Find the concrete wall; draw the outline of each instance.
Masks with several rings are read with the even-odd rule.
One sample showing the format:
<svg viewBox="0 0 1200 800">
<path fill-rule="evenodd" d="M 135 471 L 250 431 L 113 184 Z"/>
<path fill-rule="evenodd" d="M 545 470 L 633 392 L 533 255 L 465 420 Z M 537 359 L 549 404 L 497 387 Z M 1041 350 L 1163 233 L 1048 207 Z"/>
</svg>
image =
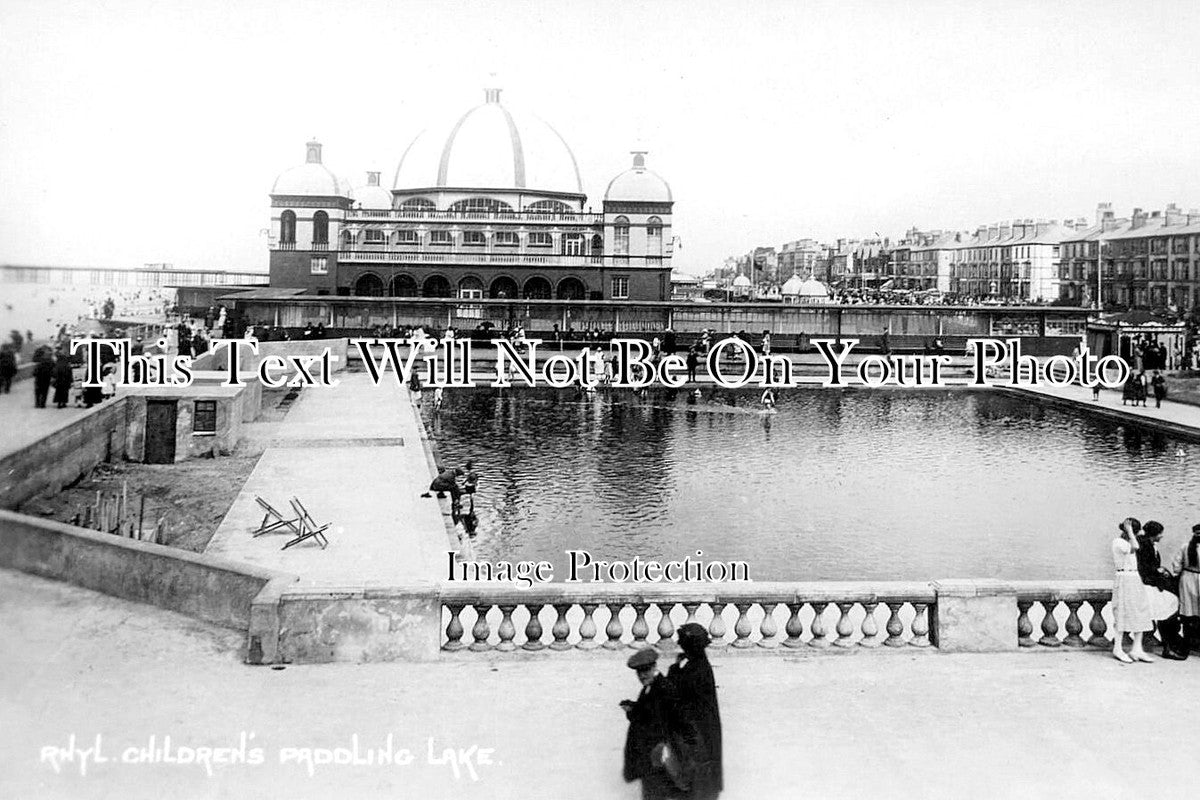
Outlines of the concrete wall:
<svg viewBox="0 0 1200 800">
<path fill-rule="evenodd" d="M 290 576 L 167 547 L 73 527 L 0 510 L 0 566 L 63 581 L 114 596 L 179 612 L 224 627 L 248 631 L 252 601 L 272 580 L 291 582 Z"/>
<path fill-rule="evenodd" d="M 355 662 L 436 660 L 439 656 L 441 640 L 441 601 L 432 588 L 402 588 L 374 590 L 359 587 L 346 589 L 323 589 L 316 591 L 288 589 L 283 592 L 278 607 L 277 660 L 287 663 Z M 273 635 L 267 630 L 261 640 L 266 640 Z"/>
<path fill-rule="evenodd" d="M 0 459 L 0 508 L 14 508 L 43 490 L 56 491 L 71 483 L 106 459 L 123 459 L 127 454 L 128 408 L 126 397 L 104 403 L 91 413 L 56 431 L 37 442 Z"/>
</svg>

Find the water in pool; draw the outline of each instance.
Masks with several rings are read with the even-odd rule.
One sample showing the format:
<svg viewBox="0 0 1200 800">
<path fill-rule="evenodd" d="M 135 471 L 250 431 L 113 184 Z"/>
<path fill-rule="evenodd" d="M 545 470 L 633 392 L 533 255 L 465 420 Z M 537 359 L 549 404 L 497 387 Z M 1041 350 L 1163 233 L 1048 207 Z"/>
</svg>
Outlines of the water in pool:
<svg viewBox="0 0 1200 800">
<path fill-rule="evenodd" d="M 1130 515 L 1164 522 L 1163 556 L 1173 555 L 1200 517 L 1193 493 L 1200 475 L 1200 445 L 1043 406 L 1031 399 L 989 391 L 796 389 L 779 393 L 777 414 L 761 413 L 756 392 L 708 392 L 694 405 L 663 392 L 640 398 L 628 392 L 587 395 L 557 390 L 448 390 L 440 413 L 424 406 L 425 422 L 446 465 L 473 460 L 481 480 L 475 508 L 481 521 L 474 544 L 478 560 L 552 560 L 557 578 L 566 572 L 565 549 L 587 549 L 596 560 L 679 559 L 703 550 L 703 559 L 746 560 L 754 580 L 924 580 L 940 578 L 1072 579 L 1105 578 L 1112 573 L 1109 545 L 1120 519 Z"/>
</svg>

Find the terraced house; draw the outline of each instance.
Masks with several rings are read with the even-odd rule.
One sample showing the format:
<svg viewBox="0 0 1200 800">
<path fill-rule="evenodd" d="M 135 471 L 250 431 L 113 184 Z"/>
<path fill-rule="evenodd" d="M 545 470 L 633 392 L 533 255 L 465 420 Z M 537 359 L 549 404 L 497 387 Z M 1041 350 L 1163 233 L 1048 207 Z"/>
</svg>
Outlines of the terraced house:
<svg viewBox="0 0 1200 800">
<path fill-rule="evenodd" d="M 1128 218 L 1117 218 L 1109 202 L 1098 206 L 1096 224 L 1063 240 L 1063 259 L 1060 266 L 1061 299 L 1080 305 L 1096 305 L 1097 294 L 1105 306 L 1111 304 L 1130 308 L 1161 309 L 1187 312 L 1200 306 L 1200 214 L 1195 211 L 1184 212 L 1172 203 L 1163 211 L 1146 212 L 1136 207 Z"/>
</svg>

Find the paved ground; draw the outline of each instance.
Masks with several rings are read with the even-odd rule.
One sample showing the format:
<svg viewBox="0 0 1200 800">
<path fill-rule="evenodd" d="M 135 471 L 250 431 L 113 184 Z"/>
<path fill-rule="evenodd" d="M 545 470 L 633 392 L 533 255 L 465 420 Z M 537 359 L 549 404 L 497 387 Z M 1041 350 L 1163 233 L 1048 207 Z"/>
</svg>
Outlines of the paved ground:
<svg viewBox="0 0 1200 800">
<path fill-rule="evenodd" d="M 237 663 L 240 634 L 206 626 L 184 617 L 21 574 L 0 571 L 0 640 L 11 644 L 0 650 L 0 797 L 9 798 L 364 798 L 636 798 L 619 776 L 625 722 L 616 702 L 637 693 L 622 654 L 457 657 L 444 663 L 295 666 L 280 671 Z M 716 654 L 714 660 L 723 712 L 727 790 L 722 798 L 1141 798 L 1157 793 L 1178 797 L 1200 761 L 1192 717 L 1183 713 L 1200 677 L 1200 661 L 1122 666 L 1101 652 L 1025 652 L 1008 655 L 954 655 L 882 651 L 791 656 Z M 264 753 L 263 765 L 214 764 L 212 777 L 200 765 L 120 763 L 127 749 L 171 737 L 170 747 L 234 747 L 244 731 Z M 280 764 L 281 748 L 350 748 L 357 734 L 360 754 L 382 746 L 389 734 L 416 759 L 406 766 L 315 765 L 313 775 L 296 759 Z M 61 763 L 59 772 L 40 760 L 43 746 L 66 747 L 73 733 L 80 748 L 92 747 L 98 734 L 106 763 Z M 439 761 L 445 748 L 493 748 L 492 766 L 473 761 L 479 780 L 429 760 L 429 738 Z"/>
<path fill-rule="evenodd" d="M 448 541 L 438 501 L 419 497 L 429 486 L 430 470 L 406 391 L 388 380 L 375 387 L 365 373 L 338 373 L 338 387 L 304 389 L 282 422 L 272 426 L 270 443 L 204 552 L 299 575 L 306 583 L 349 584 L 380 580 L 395 584 L 431 581 L 442 572 Z M 308 541 L 283 551 L 286 533 L 273 533 L 254 538 L 251 533 L 261 522 L 264 514 L 255 501 L 256 494 L 282 512 L 289 512 L 289 500 L 296 495 L 319 524 L 331 523 L 327 550 Z"/>
<path fill-rule="evenodd" d="M 1102 390 L 1099 400 L 1094 400 L 1092 389 L 1080 386 L 1053 387 L 1045 385 L 1035 387 L 1023 386 L 1019 389 L 1075 403 L 1090 409 L 1104 410 L 1113 413 L 1119 413 L 1132 420 L 1150 423 L 1163 422 L 1200 430 L 1200 406 L 1168 400 L 1162 402 L 1161 408 L 1157 408 L 1151 395 L 1145 407 L 1136 407 L 1131 404 L 1123 406 L 1121 390 Z"/>
<path fill-rule="evenodd" d="M 70 405 L 63 409 L 56 408 L 53 402 L 53 387 L 49 393 L 47 408 L 34 408 L 34 381 L 29 379 L 14 383 L 9 394 L 0 394 L 0 457 L 28 446 L 88 414 L 98 411 L 103 405 L 88 409 Z"/>
</svg>

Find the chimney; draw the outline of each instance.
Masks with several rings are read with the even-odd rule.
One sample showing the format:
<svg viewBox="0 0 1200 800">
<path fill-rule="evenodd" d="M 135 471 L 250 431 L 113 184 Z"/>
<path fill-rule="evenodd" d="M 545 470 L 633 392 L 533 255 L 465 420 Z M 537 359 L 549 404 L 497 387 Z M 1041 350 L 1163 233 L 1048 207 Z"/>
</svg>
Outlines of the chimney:
<svg viewBox="0 0 1200 800">
<path fill-rule="evenodd" d="M 380 186 L 380 172 L 376 171 L 369 171 L 367 174 L 367 182 L 368 186 Z"/>
<path fill-rule="evenodd" d="M 987 236 L 988 240 L 992 240 L 996 239 L 999 235 L 1000 228 L 996 225 L 990 225 L 987 229 Z"/>
<path fill-rule="evenodd" d="M 1102 225 L 1105 219 L 1111 219 L 1114 215 L 1111 202 L 1099 203 L 1097 207 L 1096 222 L 1097 225 Z"/>
<path fill-rule="evenodd" d="M 315 138 L 307 143 L 306 163 L 314 163 L 318 164 L 322 163 L 321 158 L 321 153 L 322 145 Z"/>
<path fill-rule="evenodd" d="M 1117 229 L 1122 224 L 1123 220 L 1119 220 L 1114 217 L 1110 211 L 1100 222 L 1101 228 L 1103 232 L 1108 232 Z"/>
<path fill-rule="evenodd" d="M 1175 203 L 1170 203 L 1165 210 L 1165 224 L 1169 226 L 1186 224 L 1187 216 Z"/>
<path fill-rule="evenodd" d="M 1082 230 L 1088 227 L 1087 223 L 1086 218 L 1081 217 L 1076 219 L 1076 228 Z"/>
<path fill-rule="evenodd" d="M 1010 237 L 1012 233 L 1012 226 L 1008 223 L 1001 223 L 999 230 L 1001 239 L 1006 239 Z"/>
<path fill-rule="evenodd" d="M 1131 225 L 1131 229 L 1138 229 L 1146 225 L 1147 214 L 1140 208 L 1134 208 L 1132 216 Z"/>
</svg>

